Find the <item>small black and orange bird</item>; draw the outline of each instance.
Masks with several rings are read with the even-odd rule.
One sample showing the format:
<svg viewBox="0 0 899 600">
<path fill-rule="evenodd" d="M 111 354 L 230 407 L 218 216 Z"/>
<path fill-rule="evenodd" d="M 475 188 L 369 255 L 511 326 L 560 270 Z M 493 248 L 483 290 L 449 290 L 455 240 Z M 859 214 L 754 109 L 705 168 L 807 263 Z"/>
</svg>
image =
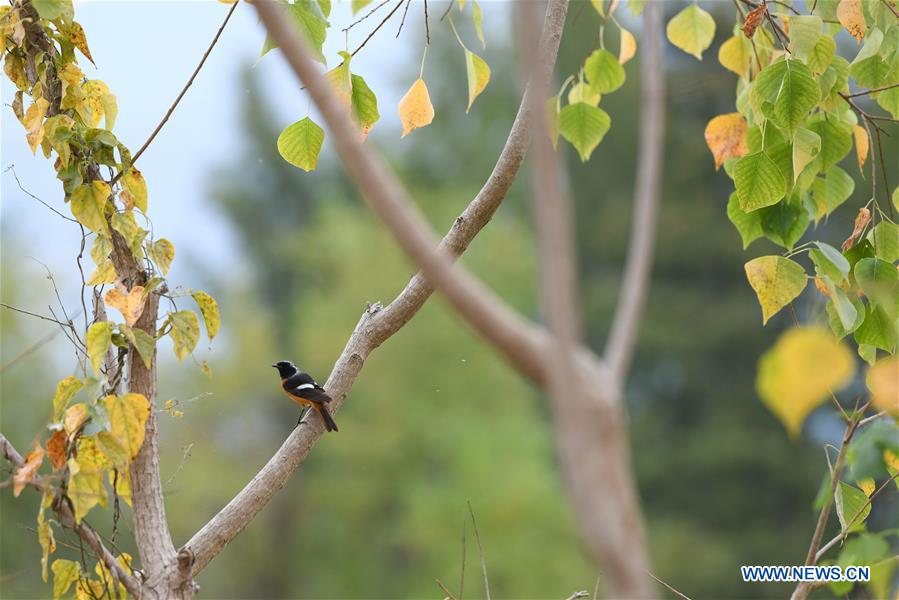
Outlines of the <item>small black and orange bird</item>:
<svg viewBox="0 0 899 600">
<path fill-rule="evenodd" d="M 318 383 L 308 374 L 300 370 L 291 361 L 281 361 L 271 366 L 279 370 L 282 388 L 287 396 L 303 408 L 298 424 L 305 415 L 309 408 L 315 409 L 321 416 L 327 431 L 338 431 L 338 428 L 326 406 L 332 399 Z"/>
</svg>

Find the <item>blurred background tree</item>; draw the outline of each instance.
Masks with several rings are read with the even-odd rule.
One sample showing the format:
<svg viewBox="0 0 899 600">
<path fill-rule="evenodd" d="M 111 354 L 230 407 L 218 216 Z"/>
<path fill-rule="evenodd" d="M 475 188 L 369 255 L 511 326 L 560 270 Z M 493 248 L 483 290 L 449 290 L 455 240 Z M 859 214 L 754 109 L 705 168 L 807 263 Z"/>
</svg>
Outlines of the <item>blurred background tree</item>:
<svg viewBox="0 0 899 600">
<path fill-rule="evenodd" d="M 408 326 L 370 359 L 338 420 L 342 432 L 323 441 L 284 490 L 198 580 L 207 598 L 282 597 L 442 597 L 433 579 L 458 587 L 466 500 L 476 511 L 493 592 L 502 597 L 565 598 L 577 589 L 591 589 L 597 573 L 579 538 L 555 462 L 548 410 L 542 398 L 467 330 L 437 295 Z M 627 395 L 634 455 L 656 575 L 692 597 L 773 597 L 788 595 L 791 586 L 742 584 L 738 569 L 741 564 L 794 564 L 804 555 L 815 519 L 811 504 L 825 469 L 819 445 L 836 431 L 827 415 L 811 420 L 807 437 L 792 443 L 754 394 L 755 360 L 790 320 L 784 313 L 763 330 L 755 297 L 743 278 L 742 263 L 769 250 L 761 240 L 746 253 L 724 212 L 730 185 L 723 173 L 716 178 L 701 134 L 710 116 L 731 111 L 733 79 L 712 60 L 697 62 L 672 52 L 668 55 L 669 91 L 665 178 L 653 280 Z M 210 176 L 209 192 L 237 235 L 242 263 L 225 273 L 197 273 L 222 305 L 225 341 L 211 360 L 212 380 L 183 369 L 166 382 L 159 398 L 176 400 L 184 417 L 162 416 L 163 475 L 173 536 L 183 542 L 252 476 L 295 424 L 297 410 L 279 394 L 270 363 L 290 358 L 323 380 L 367 302 L 390 301 L 415 271 L 363 206 L 333 161 L 323 161 L 315 175 L 305 175 L 279 158 L 274 142 L 281 127 L 253 70 L 243 66 L 241 122 L 245 151 Z M 466 91 L 461 53 L 449 36 L 434 36 L 429 61 L 448 66 L 427 72 L 438 117 L 424 134 L 399 142 L 373 131 L 371 141 L 384 148 L 435 227 L 443 232 L 490 171 L 514 116 L 519 96 L 515 48 L 489 41 L 494 79 L 468 116 L 459 107 Z M 603 102 L 615 123 L 590 165 L 582 165 L 568 145 L 562 145 L 577 206 L 577 240 L 589 343 L 602 348 L 617 294 L 631 215 L 638 101 L 639 52 L 624 88 Z M 530 204 L 523 176 L 463 261 L 521 311 L 536 315 Z M 4 597 L 43 597 L 29 506 L 1 494 L 4 532 L 0 541 L 0 584 Z M 40 374 L 55 355 L 45 349 L 4 374 L 0 383 L 4 429 L 20 448 L 44 417 L 31 412 L 27 399 L 49 392 Z M 557 72 L 570 73 L 595 41 L 596 16 L 573 6 Z M 3 364 L 28 345 L 17 316 L 4 313 L 1 324 Z M 466 594 L 482 594 L 476 548 L 470 527 L 467 534 Z M 14 266 L 3 260 L 3 298 L 12 301 L 28 290 Z M 411 60 L 398 79 L 402 88 L 418 73 Z M 800 305 L 804 318 L 820 313 L 821 306 Z"/>
</svg>

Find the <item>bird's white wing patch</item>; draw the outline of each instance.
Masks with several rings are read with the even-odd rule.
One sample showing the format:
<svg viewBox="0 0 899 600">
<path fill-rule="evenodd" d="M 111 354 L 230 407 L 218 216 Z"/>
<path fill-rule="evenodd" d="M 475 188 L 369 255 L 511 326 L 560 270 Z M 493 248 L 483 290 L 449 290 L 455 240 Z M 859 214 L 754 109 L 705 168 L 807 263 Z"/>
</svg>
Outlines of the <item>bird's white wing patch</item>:
<svg viewBox="0 0 899 600">
<path fill-rule="evenodd" d="M 316 385 L 309 383 L 305 384 L 303 384 L 293 388 L 299 390 L 304 389 L 313 389 Z"/>
</svg>

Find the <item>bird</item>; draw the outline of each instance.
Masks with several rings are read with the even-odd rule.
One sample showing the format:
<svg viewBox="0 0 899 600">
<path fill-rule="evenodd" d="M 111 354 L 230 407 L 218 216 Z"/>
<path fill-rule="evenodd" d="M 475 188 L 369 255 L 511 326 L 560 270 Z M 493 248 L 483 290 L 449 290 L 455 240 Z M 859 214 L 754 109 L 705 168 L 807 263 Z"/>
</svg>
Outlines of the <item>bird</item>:
<svg viewBox="0 0 899 600">
<path fill-rule="evenodd" d="M 338 428 L 329 411 L 326 404 L 331 402 L 331 398 L 325 391 L 309 374 L 304 372 L 289 361 L 279 361 L 271 367 L 278 369 L 281 380 L 281 386 L 286 395 L 292 400 L 301 406 L 303 410 L 298 421 L 298 426 L 310 407 L 320 414 L 327 431 L 337 432 Z"/>
</svg>

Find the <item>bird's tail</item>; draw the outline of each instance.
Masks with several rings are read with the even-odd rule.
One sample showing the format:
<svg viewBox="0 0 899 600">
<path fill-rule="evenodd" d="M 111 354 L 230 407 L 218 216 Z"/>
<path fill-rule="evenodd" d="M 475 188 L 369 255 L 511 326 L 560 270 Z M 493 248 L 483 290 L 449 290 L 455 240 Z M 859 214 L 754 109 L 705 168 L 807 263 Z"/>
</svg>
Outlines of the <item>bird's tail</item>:
<svg viewBox="0 0 899 600">
<path fill-rule="evenodd" d="M 316 405 L 316 407 L 324 422 L 327 431 L 332 431 L 337 432 L 338 428 L 329 411 L 327 407 L 323 404 Z"/>
</svg>

